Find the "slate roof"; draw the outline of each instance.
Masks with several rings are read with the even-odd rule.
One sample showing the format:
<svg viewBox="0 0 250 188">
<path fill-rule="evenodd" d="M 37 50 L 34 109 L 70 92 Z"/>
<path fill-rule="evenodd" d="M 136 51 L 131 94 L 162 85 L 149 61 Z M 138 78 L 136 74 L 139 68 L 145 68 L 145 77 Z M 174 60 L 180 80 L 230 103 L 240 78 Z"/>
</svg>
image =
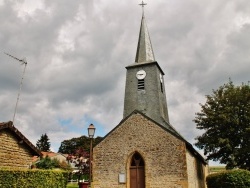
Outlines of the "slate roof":
<svg viewBox="0 0 250 188">
<path fill-rule="evenodd" d="M 12 121 L 8 121 L 10 122 L 4 122 L 0 123 L 0 131 L 3 130 L 8 130 L 12 132 L 16 137 L 19 141 L 21 143 L 22 143 L 26 144 L 28 148 L 29 148 L 33 155 L 40 156 L 42 156 L 42 154 L 28 139 L 14 126 Z"/>
<path fill-rule="evenodd" d="M 136 55 L 135 62 L 140 63 L 144 62 L 148 62 L 155 61 L 154 53 L 153 50 L 151 42 L 149 33 L 147 28 L 145 18 L 143 13 L 143 15 L 141 20 L 141 24 L 139 36 L 137 50 Z"/>
</svg>

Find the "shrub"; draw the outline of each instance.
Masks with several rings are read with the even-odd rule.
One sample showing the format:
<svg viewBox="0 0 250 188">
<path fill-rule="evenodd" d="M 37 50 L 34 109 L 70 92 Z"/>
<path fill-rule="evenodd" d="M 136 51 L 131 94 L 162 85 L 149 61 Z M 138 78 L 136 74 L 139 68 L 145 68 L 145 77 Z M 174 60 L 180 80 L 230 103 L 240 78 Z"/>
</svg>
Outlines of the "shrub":
<svg viewBox="0 0 250 188">
<path fill-rule="evenodd" d="M 66 188 L 68 180 L 69 173 L 68 171 L 64 171 L 56 170 L 58 171 L 52 170 L 30 170 L 10 169 L 0 169 L 0 187 L 3 188 L 32 188 L 30 187 L 39 188 Z"/>
<path fill-rule="evenodd" d="M 215 173 L 208 176 L 207 177 L 206 179 L 207 185 L 208 188 L 249 188 L 250 186 L 250 171 L 244 170 L 227 170 L 229 171 L 224 171 L 219 173 Z"/>
<path fill-rule="evenodd" d="M 60 167 L 60 163 L 58 159 L 52 159 L 47 156 L 46 157 L 42 159 L 37 163 L 36 162 L 36 167 L 40 169 L 49 169 L 58 168 Z"/>
</svg>

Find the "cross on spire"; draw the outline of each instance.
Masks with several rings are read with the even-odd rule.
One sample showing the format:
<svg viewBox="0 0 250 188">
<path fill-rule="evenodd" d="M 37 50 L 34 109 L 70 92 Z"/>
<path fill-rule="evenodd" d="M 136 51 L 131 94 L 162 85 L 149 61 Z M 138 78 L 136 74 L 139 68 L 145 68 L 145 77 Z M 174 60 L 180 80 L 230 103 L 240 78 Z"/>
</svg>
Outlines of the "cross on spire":
<svg viewBox="0 0 250 188">
<path fill-rule="evenodd" d="M 142 6 L 143 16 L 144 14 L 144 6 L 148 4 L 144 3 L 144 1 L 142 0 L 142 3 L 138 5 Z"/>
<path fill-rule="evenodd" d="M 141 4 L 138 5 L 142 6 L 143 9 L 146 4 L 147 6 L 146 2 L 145 4 L 143 0 Z"/>
</svg>

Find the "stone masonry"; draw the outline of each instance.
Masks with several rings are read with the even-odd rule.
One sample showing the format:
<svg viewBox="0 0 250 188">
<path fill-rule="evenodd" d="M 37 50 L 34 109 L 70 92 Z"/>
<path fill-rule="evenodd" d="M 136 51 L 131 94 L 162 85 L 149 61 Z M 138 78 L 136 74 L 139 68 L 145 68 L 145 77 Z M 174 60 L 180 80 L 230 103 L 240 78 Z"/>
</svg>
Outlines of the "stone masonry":
<svg viewBox="0 0 250 188">
<path fill-rule="evenodd" d="M 135 112 L 121 123 L 113 130 L 94 148 L 93 157 L 93 182 L 94 188 L 129 188 L 129 170 L 131 157 L 135 151 L 139 152 L 145 162 L 145 176 L 146 188 L 187 188 L 188 186 L 187 159 L 186 161 L 186 149 L 185 142 L 170 133 L 162 127 L 141 114 Z M 125 173 L 126 177 L 126 183 L 124 184 L 118 182 L 118 177 L 119 173 Z"/>
<path fill-rule="evenodd" d="M 13 168 L 11 167 L 20 168 L 26 168 L 26 169 L 30 167 L 32 163 L 32 157 L 35 156 L 39 156 L 40 152 L 13 126 L 12 127 L 12 122 L 10 123 L 1 123 L 0 126 L 0 168 Z M 2 127 L 5 126 L 5 128 Z"/>
<path fill-rule="evenodd" d="M 207 166 L 203 165 L 191 152 L 187 150 L 186 155 L 187 164 L 188 180 L 189 188 L 205 188 L 206 186 L 205 181 L 205 177 L 206 177 L 208 173 L 208 169 Z"/>
</svg>

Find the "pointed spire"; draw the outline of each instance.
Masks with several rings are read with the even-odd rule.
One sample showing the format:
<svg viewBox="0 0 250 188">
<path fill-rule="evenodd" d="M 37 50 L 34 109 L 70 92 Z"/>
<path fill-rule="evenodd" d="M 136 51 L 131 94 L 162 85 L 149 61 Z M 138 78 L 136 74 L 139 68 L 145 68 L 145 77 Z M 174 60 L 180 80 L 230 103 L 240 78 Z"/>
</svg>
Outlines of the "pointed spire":
<svg viewBox="0 0 250 188">
<path fill-rule="evenodd" d="M 137 51 L 136 55 L 135 62 L 140 63 L 144 62 L 155 61 L 155 59 L 151 42 L 149 34 L 146 23 L 144 14 L 144 10 L 142 16 L 142 17 L 140 30 L 138 42 Z M 143 9 L 144 7 L 144 3 L 143 0 L 141 5 Z"/>
</svg>

